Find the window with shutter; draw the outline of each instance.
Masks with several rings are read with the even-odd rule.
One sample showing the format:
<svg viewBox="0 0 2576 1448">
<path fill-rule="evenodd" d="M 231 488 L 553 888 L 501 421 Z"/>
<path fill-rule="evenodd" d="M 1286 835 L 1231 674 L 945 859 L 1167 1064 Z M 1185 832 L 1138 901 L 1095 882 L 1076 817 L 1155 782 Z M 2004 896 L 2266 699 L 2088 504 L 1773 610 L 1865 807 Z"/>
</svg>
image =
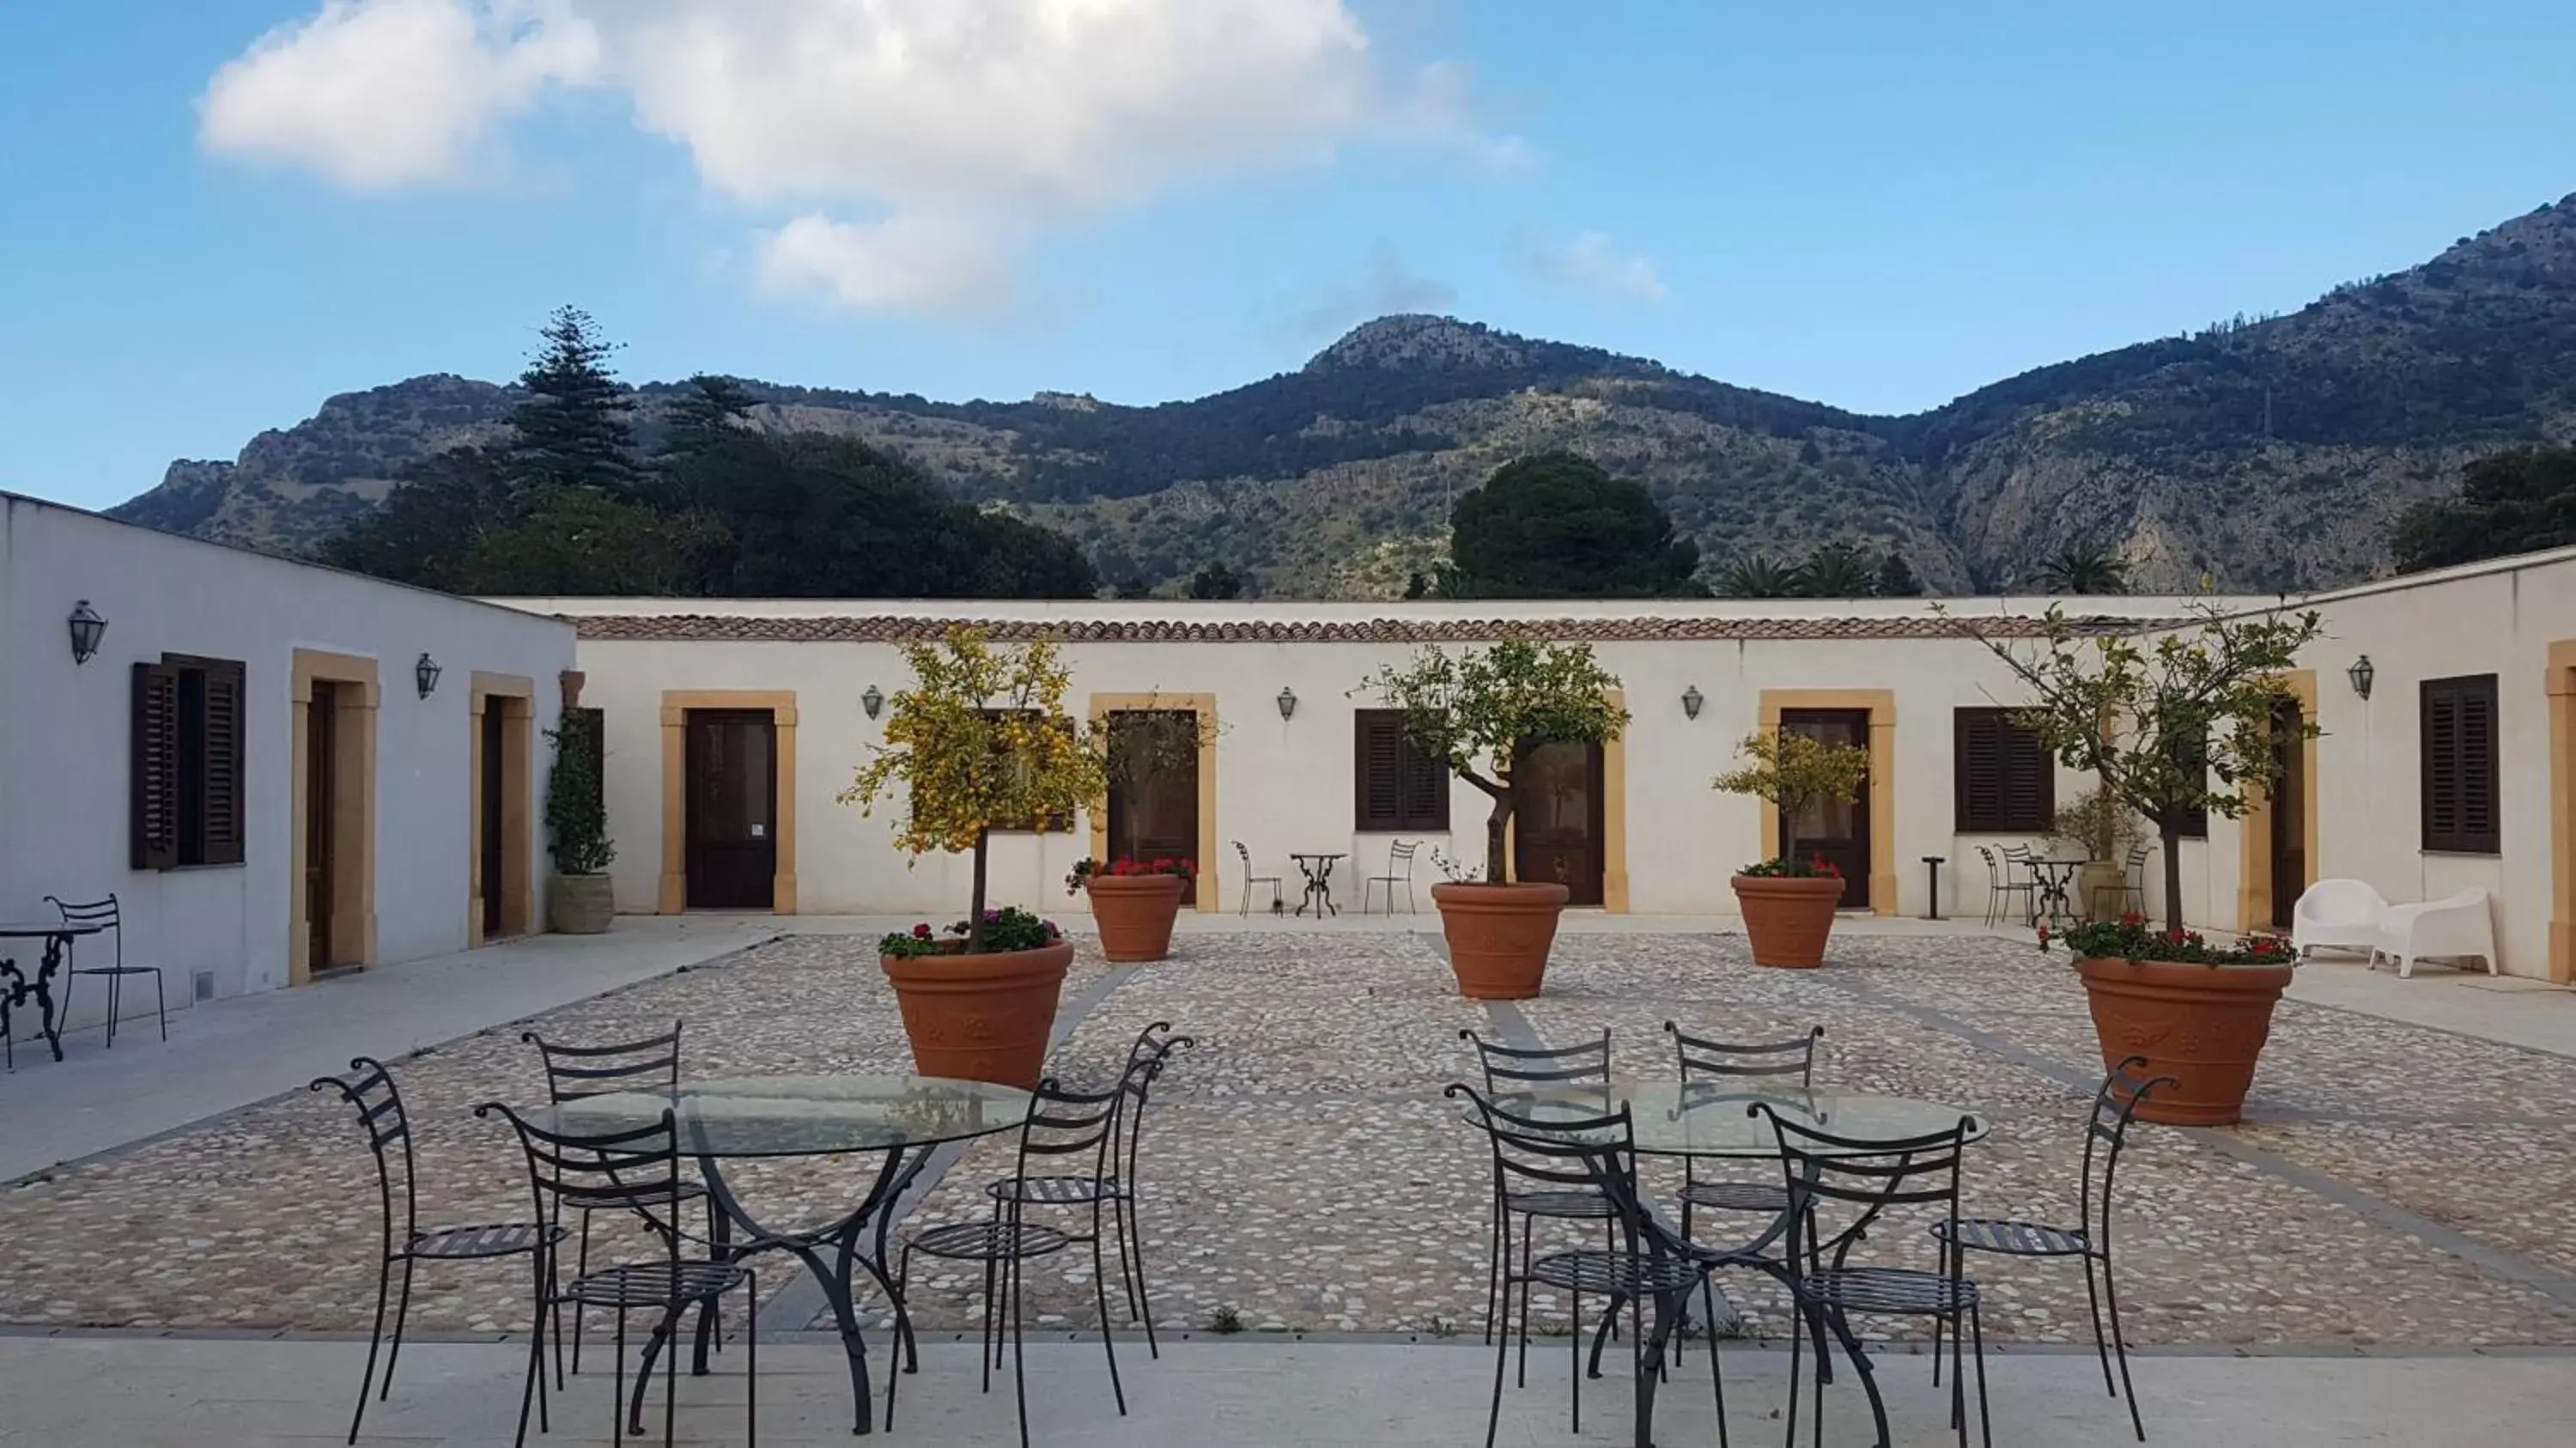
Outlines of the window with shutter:
<svg viewBox="0 0 2576 1448">
<path fill-rule="evenodd" d="M 178 864 L 179 818 L 179 737 L 178 670 L 170 665 L 139 662 L 133 666 L 130 741 L 130 856 L 133 869 L 168 869 Z"/>
<path fill-rule="evenodd" d="M 2053 763 L 2036 735 L 2014 723 L 2011 710 L 1999 708 L 1961 708 L 1956 711 L 1954 729 L 1955 830 L 1960 833 L 2033 833 L 2048 830 L 2055 814 Z"/>
<path fill-rule="evenodd" d="M 2206 740 L 2175 740 L 2171 751 L 2176 767 L 2187 774 L 2198 774 L 2205 782 L 2208 768 L 2208 753 Z M 2206 839 L 2208 834 L 2208 812 L 2205 805 L 2187 812 L 2180 821 L 2179 833 L 2182 838 Z"/>
<path fill-rule="evenodd" d="M 244 861 L 244 669 L 240 663 L 207 667 L 203 694 L 202 847 L 200 864 L 232 864 Z"/>
<path fill-rule="evenodd" d="M 2423 681 L 2420 690 L 2422 848 L 2428 851 L 2486 854 L 2500 853 L 2500 810 L 2498 760 L 2497 678 L 2493 674 Z"/>
<path fill-rule="evenodd" d="M 1449 827 L 1448 775 L 1445 763 L 1428 755 L 1406 734 L 1401 710 L 1358 710 L 1354 716 L 1355 766 L 1355 831 L 1444 833 Z"/>
<path fill-rule="evenodd" d="M 134 665 L 130 737 L 130 860 L 136 870 L 243 863 L 247 838 L 245 772 L 245 667 L 238 661 L 166 654 L 160 662 Z"/>
</svg>

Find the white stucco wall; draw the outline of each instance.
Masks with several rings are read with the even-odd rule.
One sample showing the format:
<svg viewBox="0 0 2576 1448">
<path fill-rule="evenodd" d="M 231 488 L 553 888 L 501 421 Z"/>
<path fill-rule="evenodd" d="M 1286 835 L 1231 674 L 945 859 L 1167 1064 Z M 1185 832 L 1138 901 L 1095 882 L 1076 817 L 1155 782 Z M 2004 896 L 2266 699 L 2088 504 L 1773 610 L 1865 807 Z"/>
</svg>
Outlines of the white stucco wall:
<svg viewBox="0 0 2576 1448">
<path fill-rule="evenodd" d="M 287 982 L 292 833 L 291 658 L 299 647 L 376 659 L 381 691 L 376 750 L 376 963 L 387 963 L 465 948 L 472 844 L 470 674 L 479 669 L 532 679 L 537 727 L 551 728 L 559 712 L 559 672 L 573 666 L 572 630 L 558 621 L 154 532 L 50 504 L 7 496 L 0 531 L 0 914 L 49 918 L 45 894 L 85 900 L 115 892 L 124 904 L 127 962 L 162 967 L 174 1009 L 188 998 L 193 970 L 211 970 L 219 997 L 277 987 Z M 168 652 L 244 661 L 246 858 L 241 865 L 138 872 L 128 866 L 130 665 Z M 75 667 L 65 619 L 81 598 L 109 620 L 100 656 Z M 426 650 L 446 671 L 430 699 L 417 697 L 413 663 Z M 98 1017 L 105 993 L 91 980 L 76 995 L 76 1022 Z M 531 828 L 531 879 L 543 880 L 542 829 Z M 538 737 L 531 790 L 542 792 L 545 741 Z M 32 1007 L 17 1022 L 21 1039 L 35 1028 Z"/>
</svg>

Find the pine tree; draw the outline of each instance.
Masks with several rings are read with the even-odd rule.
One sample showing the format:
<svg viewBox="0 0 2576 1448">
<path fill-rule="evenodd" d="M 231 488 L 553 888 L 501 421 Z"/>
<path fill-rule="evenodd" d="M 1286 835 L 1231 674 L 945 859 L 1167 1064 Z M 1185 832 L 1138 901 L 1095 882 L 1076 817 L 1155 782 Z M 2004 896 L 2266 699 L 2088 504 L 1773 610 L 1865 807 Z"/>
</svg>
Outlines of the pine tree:
<svg viewBox="0 0 2576 1448">
<path fill-rule="evenodd" d="M 589 314 L 568 305 L 557 310 L 540 333 L 546 344 L 518 380 L 527 394 L 509 418 L 515 437 L 509 452 L 513 481 L 521 486 L 587 486 L 623 492 L 637 481 L 627 393 L 607 367 L 615 345 L 602 338 Z"/>
<path fill-rule="evenodd" d="M 759 400 L 736 379 L 722 374 L 693 374 L 670 408 L 667 434 L 661 450 L 664 457 L 698 453 L 736 431 L 749 417 Z"/>
</svg>

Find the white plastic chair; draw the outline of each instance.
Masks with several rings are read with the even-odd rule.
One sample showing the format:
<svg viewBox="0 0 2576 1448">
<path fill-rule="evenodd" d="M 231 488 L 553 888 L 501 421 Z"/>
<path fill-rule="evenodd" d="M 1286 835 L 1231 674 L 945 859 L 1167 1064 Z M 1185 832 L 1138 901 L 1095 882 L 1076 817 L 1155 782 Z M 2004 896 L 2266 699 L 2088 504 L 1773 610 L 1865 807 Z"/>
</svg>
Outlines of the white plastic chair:
<svg viewBox="0 0 2576 1448">
<path fill-rule="evenodd" d="M 2459 959 L 2482 957 L 2491 976 L 2500 974 L 2487 891 L 2472 887 L 2442 900 L 2389 907 L 2383 916 L 2377 953 L 2395 957 L 2401 979 L 2410 978 L 2415 959 L 2426 956 Z"/>
<path fill-rule="evenodd" d="M 2309 950 L 2317 948 L 2344 950 L 2375 959 L 2380 946 L 2382 920 L 2391 906 L 2371 884 L 2355 879 L 2340 878 L 2320 880 L 2304 891 L 2294 906 L 2291 944 L 2294 958 L 2304 960 Z"/>
</svg>

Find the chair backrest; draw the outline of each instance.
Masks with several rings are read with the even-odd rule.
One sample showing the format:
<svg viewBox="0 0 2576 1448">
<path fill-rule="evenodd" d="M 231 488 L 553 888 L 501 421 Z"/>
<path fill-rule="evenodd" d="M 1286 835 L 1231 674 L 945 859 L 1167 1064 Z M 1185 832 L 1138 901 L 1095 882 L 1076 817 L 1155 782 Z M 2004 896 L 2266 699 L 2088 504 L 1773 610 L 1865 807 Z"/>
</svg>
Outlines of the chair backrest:
<svg viewBox="0 0 2576 1448">
<path fill-rule="evenodd" d="M 1674 1021 L 1667 1020 L 1663 1027 L 1675 1044 L 1681 1079 L 1686 1086 L 1697 1076 L 1744 1077 L 1797 1076 L 1801 1087 L 1811 1087 L 1815 1048 L 1825 1031 L 1820 1024 L 1798 1039 L 1769 1043 L 1728 1043 L 1681 1033 Z"/>
<path fill-rule="evenodd" d="M 116 964 L 122 966 L 121 939 L 121 913 L 118 896 L 112 893 L 100 900 L 88 902 L 67 902 L 49 894 L 43 898 L 55 908 L 64 923 L 97 925 L 102 932 L 114 935 Z"/>
<path fill-rule="evenodd" d="M 1404 866 L 1404 872 L 1409 875 L 1413 858 L 1421 842 L 1400 840 L 1390 844 L 1388 868 L 1392 874 L 1399 865 Z"/>
<path fill-rule="evenodd" d="M 1042 1080 L 1033 1094 L 1020 1136 L 1015 1176 L 1025 1178 L 1039 1174 L 1048 1158 L 1090 1156 L 1089 1175 L 1103 1180 L 1110 1176 L 1122 1107 L 1129 1097 L 1129 1083 L 1143 1067 L 1132 1068 L 1121 1082 L 1097 1093 L 1070 1090 L 1052 1077 Z M 1010 1206 L 1016 1214 L 1019 1204 L 1015 1199 Z"/>
<path fill-rule="evenodd" d="M 537 1222 L 559 1221 L 564 1212 L 586 1210 L 637 1211 L 645 1216 L 676 1258 L 678 1209 L 683 1189 L 674 1111 L 666 1106 L 648 1123 L 592 1132 L 565 1132 L 537 1126 L 503 1103 L 477 1105 L 477 1117 L 501 1116 L 514 1127 L 525 1153 Z"/>
<path fill-rule="evenodd" d="M 1976 852 L 1983 862 L 1988 873 L 1990 889 L 1999 889 L 2002 883 L 2000 868 L 1991 849 L 1983 845 L 1974 846 Z"/>
<path fill-rule="evenodd" d="M 1233 843 L 1248 879 L 1252 871 L 1253 865 L 1248 849 L 1239 839 Z"/>
<path fill-rule="evenodd" d="M 2001 849 L 2002 858 L 2009 864 L 2018 864 L 2027 863 L 2034 858 L 2034 852 L 2027 846 L 2006 846 Z"/>
<path fill-rule="evenodd" d="M 2381 893 L 2366 881 L 2347 878 L 2328 878 L 2313 882 L 2300 896 L 2294 908 L 2296 918 L 2345 923 L 2374 923 L 2389 904 Z"/>
<path fill-rule="evenodd" d="M 379 1060 L 362 1056 L 351 1059 L 347 1077 L 323 1076 L 309 1082 L 308 1091 L 334 1090 L 355 1109 L 378 1169 L 384 1251 L 390 1255 L 395 1237 L 395 1174 L 392 1163 L 393 1149 L 399 1146 L 402 1238 L 406 1243 L 417 1233 L 412 1144 L 406 1108 L 388 1069 Z"/>
<path fill-rule="evenodd" d="M 1461 1029 L 1459 1039 L 1471 1042 L 1477 1051 L 1489 1094 L 1500 1094 L 1517 1089 L 1543 1089 L 1550 1086 L 1606 1084 L 1610 1081 L 1611 1059 L 1610 1032 L 1605 1028 L 1598 1041 L 1565 1048 L 1519 1048 L 1486 1042 L 1473 1029 Z"/>
<path fill-rule="evenodd" d="M 1169 1021 L 1155 1021 L 1142 1030 L 1133 1044 L 1120 1083 L 1121 1102 L 1116 1130 L 1119 1139 L 1112 1145 L 1112 1159 L 1119 1164 L 1127 1188 L 1132 1194 L 1144 1114 L 1152 1085 L 1159 1077 L 1174 1050 L 1195 1048 L 1194 1038 L 1170 1034 L 1172 1027 Z"/>
<path fill-rule="evenodd" d="M 1970 1118 L 1963 1116 L 1947 1130 L 1906 1138 L 1858 1138 L 1836 1135 L 1786 1118 L 1765 1101 L 1750 1103 L 1747 1113 L 1771 1120 L 1790 1198 L 1788 1260 L 1798 1262 L 1830 1249 L 1838 1266 L 1868 1221 L 1889 1206 L 1934 1206 L 1942 1209 L 1953 1237 L 1958 1219 L 1960 1169 Z M 1821 1242 L 1813 1208 L 1819 1203 L 1836 1203 L 1856 1208 L 1856 1222 Z"/>
<path fill-rule="evenodd" d="M 1628 1252 L 1643 1250 L 1656 1260 L 1681 1254 L 1681 1246 L 1657 1227 L 1637 1195 L 1633 1122 L 1630 1105 L 1621 1101 L 1616 1110 L 1589 1117 L 1563 1116 L 1545 1121 L 1522 1115 L 1458 1082 L 1444 1088 L 1445 1096 L 1470 1102 L 1491 1145 L 1496 1199 L 1524 1190 L 1570 1190 L 1597 1187 L 1608 1200 Z"/>
<path fill-rule="evenodd" d="M 2095 1248 L 2107 1252 L 2111 1227 L 2111 1207 L 2117 1166 L 2137 1104 L 2159 1088 L 2179 1086 L 2176 1076 L 2143 1076 L 2150 1063 L 2147 1056 L 2132 1054 L 2111 1068 L 2096 1094 L 2087 1123 L 2080 1190 L 2081 1220 Z"/>
<path fill-rule="evenodd" d="M 545 1072 L 550 1101 L 556 1104 L 614 1092 L 636 1091 L 664 1095 L 675 1094 L 678 1084 L 682 1022 L 675 1020 L 669 1032 L 636 1041 L 599 1045 L 568 1045 L 546 1040 L 535 1030 L 522 1031 L 521 1040 L 537 1047 Z"/>
</svg>

